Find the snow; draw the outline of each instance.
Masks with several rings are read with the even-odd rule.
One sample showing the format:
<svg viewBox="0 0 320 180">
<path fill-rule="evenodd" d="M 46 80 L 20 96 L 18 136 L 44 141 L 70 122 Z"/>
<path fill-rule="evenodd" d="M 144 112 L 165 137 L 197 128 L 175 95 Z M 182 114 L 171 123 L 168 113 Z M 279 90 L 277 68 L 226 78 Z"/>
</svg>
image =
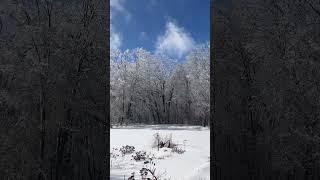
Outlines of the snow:
<svg viewBox="0 0 320 180">
<path fill-rule="evenodd" d="M 110 179 L 115 180 L 119 180 L 128 179 L 133 171 L 135 174 L 135 180 L 140 178 L 139 170 L 144 166 L 144 161 L 134 161 L 131 155 L 126 155 L 122 156 L 116 148 L 118 149 L 126 145 L 135 146 L 135 151 L 139 151 L 143 150 L 147 152 L 147 155 L 153 156 L 153 160 L 156 169 L 155 174 L 160 176 L 161 180 L 169 179 L 174 180 L 209 180 L 210 172 L 210 165 L 209 161 L 210 151 L 210 134 L 209 129 L 198 126 L 187 126 L 157 125 L 150 125 L 146 126 L 140 126 L 112 127 L 110 134 L 111 143 L 110 141 L 111 148 L 110 152 L 114 154 L 118 154 L 117 158 L 111 157 L 110 160 Z M 160 148 L 158 152 L 157 147 L 153 148 L 154 136 L 157 132 L 163 137 L 172 135 L 172 139 L 174 143 L 178 143 L 181 149 L 185 150 L 185 152 L 181 154 L 171 152 L 171 149 L 167 148 Z"/>
</svg>

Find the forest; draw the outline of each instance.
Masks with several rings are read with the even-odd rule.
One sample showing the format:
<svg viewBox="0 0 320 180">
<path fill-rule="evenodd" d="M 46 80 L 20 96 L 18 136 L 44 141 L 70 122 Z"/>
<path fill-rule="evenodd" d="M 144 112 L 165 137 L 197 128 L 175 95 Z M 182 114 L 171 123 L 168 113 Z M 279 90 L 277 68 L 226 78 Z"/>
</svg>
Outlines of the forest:
<svg viewBox="0 0 320 180">
<path fill-rule="evenodd" d="M 320 148 L 319 144 L 320 130 L 319 116 L 320 112 L 320 93 L 319 89 L 320 75 L 320 35 L 320 1 L 300 0 L 289 1 L 285 0 L 241 0 L 239 1 L 226 1 L 220 4 L 211 4 L 211 17 L 215 21 L 211 21 L 213 47 L 211 51 L 214 59 L 211 72 L 212 78 L 212 117 L 213 133 L 211 137 L 212 144 L 211 151 L 213 179 L 298 179 L 311 180 L 320 178 Z"/>
<path fill-rule="evenodd" d="M 108 91 L 109 67 L 108 57 L 109 53 L 109 5 L 107 1 L 89 0 L 76 0 L 70 1 L 54 0 L 0 0 L 0 179 L 36 179 L 41 180 L 54 179 L 58 180 L 67 179 L 105 179 L 108 175 L 108 168 L 107 157 L 109 149 L 108 145 L 109 115 Z"/>
<path fill-rule="evenodd" d="M 211 44 L 198 47 L 188 55 L 184 62 L 177 62 L 163 55 L 155 55 L 143 49 L 109 52 L 109 35 L 110 9 L 107 1 L 89 0 L 74 0 L 70 1 L 54 0 L 0 0 L 0 174 L 2 179 L 72 179 L 108 179 L 109 137 L 109 121 L 113 124 L 190 124 L 203 125 L 210 124 L 210 162 L 212 179 L 268 180 L 297 179 L 313 180 L 320 179 L 320 70 L 320 6 L 319 1 L 305 0 L 250 0 L 226 1 L 220 4 L 211 0 Z M 207 58 L 209 49 L 211 58 Z"/>
<path fill-rule="evenodd" d="M 210 102 L 210 61 L 209 44 L 202 44 L 197 46 L 183 59 L 178 61 L 163 54 L 153 54 L 141 48 L 123 51 L 117 50 L 111 50 L 110 71 L 110 103 L 111 123 L 114 124 L 175 124 L 196 125 L 209 126 Z"/>
</svg>

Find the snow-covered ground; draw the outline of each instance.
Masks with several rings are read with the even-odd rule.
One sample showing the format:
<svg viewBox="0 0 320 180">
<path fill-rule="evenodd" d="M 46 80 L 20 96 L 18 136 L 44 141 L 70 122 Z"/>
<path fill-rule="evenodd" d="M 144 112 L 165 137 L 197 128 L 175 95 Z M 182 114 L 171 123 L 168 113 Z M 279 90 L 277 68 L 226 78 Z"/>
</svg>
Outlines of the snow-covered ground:
<svg viewBox="0 0 320 180">
<path fill-rule="evenodd" d="M 133 171 L 135 174 L 135 179 L 141 179 L 139 171 L 142 168 L 146 166 L 143 161 L 137 161 L 133 160 L 132 155 L 126 155 L 122 156 L 118 149 L 126 145 L 134 146 L 136 152 L 143 150 L 151 157 L 153 157 L 153 161 L 155 164 L 155 174 L 160 176 L 161 180 L 169 179 L 174 180 L 210 180 L 210 165 L 209 161 L 210 151 L 210 133 L 208 128 L 204 128 L 197 126 L 188 126 L 150 125 L 148 126 L 137 126 L 117 127 L 113 127 L 110 132 L 111 146 L 110 152 L 114 155 L 119 155 L 115 157 L 110 157 L 110 179 L 115 180 L 119 180 L 128 179 Z M 162 136 L 167 136 L 172 135 L 172 141 L 178 144 L 181 149 L 185 150 L 185 152 L 181 154 L 171 152 L 171 149 L 165 148 L 161 148 L 158 152 L 158 149 L 152 147 L 154 140 L 154 134 L 158 133 Z"/>
</svg>

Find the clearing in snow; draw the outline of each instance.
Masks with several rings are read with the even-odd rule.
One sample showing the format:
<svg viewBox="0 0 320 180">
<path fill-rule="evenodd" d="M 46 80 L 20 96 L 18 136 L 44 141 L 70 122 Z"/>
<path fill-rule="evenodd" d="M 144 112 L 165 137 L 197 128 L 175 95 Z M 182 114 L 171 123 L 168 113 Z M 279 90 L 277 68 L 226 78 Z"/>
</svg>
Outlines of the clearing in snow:
<svg viewBox="0 0 320 180">
<path fill-rule="evenodd" d="M 110 132 L 110 147 L 110 180 L 119 180 L 130 179 L 130 176 L 134 175 L 134 179 L 144 179 L 143 177 L 152 179 L 153 175 L 162 180 L 170 179 L 173 180 L 210 180 L 210 135 L 209 128 L 206 128 L 198 126 L 183 126 L 161 125 L 148 125 L 146 126 L 137 126 L 113 127 Z"/>
</svg>

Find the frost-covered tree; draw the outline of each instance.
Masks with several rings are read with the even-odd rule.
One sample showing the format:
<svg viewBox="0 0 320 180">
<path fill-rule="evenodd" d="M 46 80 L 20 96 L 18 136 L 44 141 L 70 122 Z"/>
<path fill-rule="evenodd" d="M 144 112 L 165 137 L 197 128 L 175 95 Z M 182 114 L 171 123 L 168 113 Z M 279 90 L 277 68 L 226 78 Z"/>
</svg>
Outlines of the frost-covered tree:
<svg viewBox="0 0 320 180">
<path fill-rule="evenodd" d="M 153 54 L 141 48 L 138 48 L 131 51 L 127 50 L 123 52 L 116 50 L 111 50 L 111 72 L 110 76 L 111 92 L 111 119 L 112 123 L 141 123 L 170 124 L 170 123 L 207 125 L 209 117 L 209 49 L 208 45 L 201 45 L 193 50 L 182 62 L 178 63 L 177 60 L 170 58 L 163 54 Z"/>
<path fill-rule="evenodd" d="M 210 60 L 209 45 L 201 45 L 194 50 L 187 58 L 186 68 L 188 73 L 187 77 L 190 83 L 191 99 L 193 106 L 196 118 L 194 119 L 200 120 L 204 126 L 209 123 L 210 104 Z"/>
</svg>

